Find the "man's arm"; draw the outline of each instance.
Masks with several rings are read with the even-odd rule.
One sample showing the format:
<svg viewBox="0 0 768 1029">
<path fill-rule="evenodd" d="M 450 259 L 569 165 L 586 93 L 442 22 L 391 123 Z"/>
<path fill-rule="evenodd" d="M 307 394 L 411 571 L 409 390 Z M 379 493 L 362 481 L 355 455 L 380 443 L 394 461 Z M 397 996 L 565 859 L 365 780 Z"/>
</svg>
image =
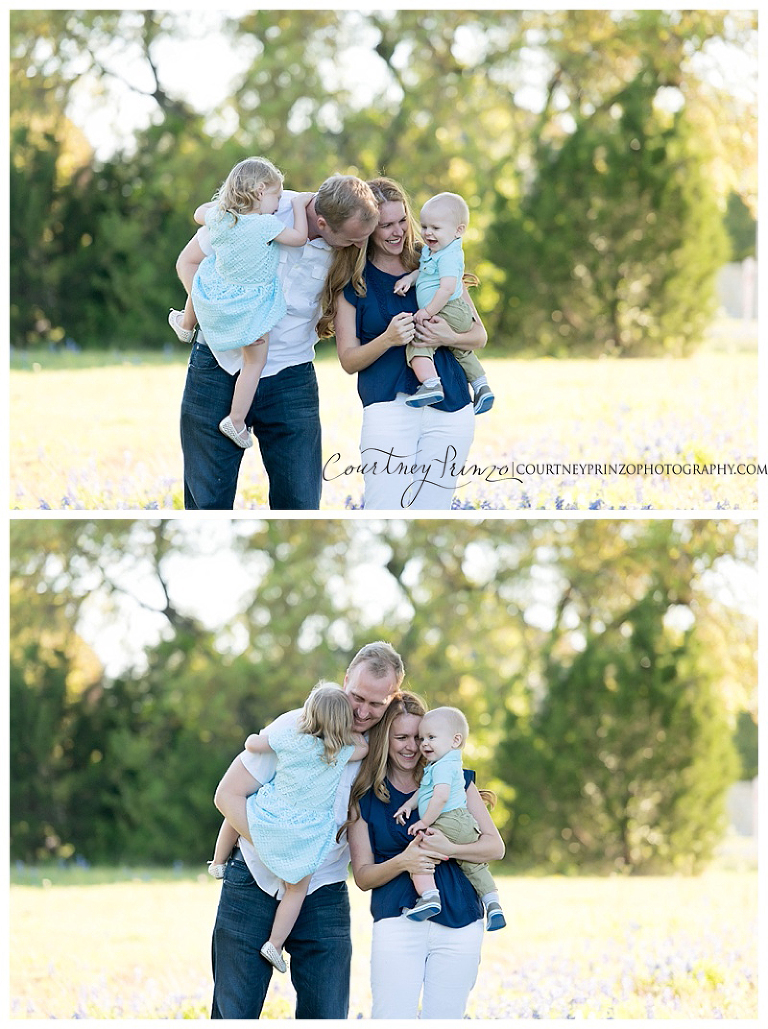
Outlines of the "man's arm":
<svg viewBox="0 0 768 1029">
<path fill-rule="evenodd" d="M 191 293 L 192 283 L 197 270 L 200 264 L 206 256 L 199 243 L 196 234 L 187 244 L 181 252 L 176 263 L 176 271 L 187 293 Z"/>
<path fill-rule="evenodd" d="M 240 835 L 251 841 L 246 812 L 246 801 L 249 796 L 257 791 L 262 784 L 247 771 L 238 755 L 233 761 L 217 787 L 213 802 L 221 813 Z"/>
</svg>

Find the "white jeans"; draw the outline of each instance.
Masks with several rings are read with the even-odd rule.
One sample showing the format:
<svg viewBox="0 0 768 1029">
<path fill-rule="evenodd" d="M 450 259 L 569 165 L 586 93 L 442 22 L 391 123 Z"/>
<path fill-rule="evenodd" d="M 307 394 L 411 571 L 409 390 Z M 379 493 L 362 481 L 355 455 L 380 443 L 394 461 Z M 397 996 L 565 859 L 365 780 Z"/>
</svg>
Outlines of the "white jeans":
<svg viewBox="0 0 768 1029">
<path fill-rule="evenodd" d="M 471 990 L 477 978 L 484 927 L 482 919 L 462 928 L 448 928 L 428 920 L 419 922 L 401 916 L 374 921 L 372 941 L 371 978 L 373 1004 L 372 1019 L 461 1019 Z M 423 988 L 421 1012 L 418 1016 L 419 998 Z"/>
<path fill-rule="evenodd" d="M 366 510 L 450 510 L 457 476 L 466 461 L 474 434 L 474 412 L 472 404 L 452 413 L 436 410 L 431 406 L 416 408 L 406 406 L 404 393 L 393 401 L 374 404 L 364 408 L 360 447 L 365 486 L 364 505 Z"/>
</svg>

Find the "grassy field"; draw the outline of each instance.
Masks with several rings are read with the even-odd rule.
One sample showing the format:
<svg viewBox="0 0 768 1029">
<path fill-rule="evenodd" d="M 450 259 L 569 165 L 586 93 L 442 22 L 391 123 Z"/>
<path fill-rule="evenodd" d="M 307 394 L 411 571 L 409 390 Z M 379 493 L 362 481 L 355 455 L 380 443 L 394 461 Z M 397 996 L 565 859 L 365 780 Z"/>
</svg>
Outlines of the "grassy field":
<svg viewBox="0 0 768 1029">
<path fill-rule="evenodd" d="M 686 359 L 641 359 L 629 361 L 483 359 L 498 399 L 493 411 L 477 419 L 475 441 L 453 506 L 470 509 L 559 509 L 754 510 L 757 506 L 757 476 L 742 474 L 615 474 L 588 468 L 565 472 L 552 465 L 714 464 L 754 462 L 757 456 L 757 354 L 753 348 L 720 343 Z M 10 505 L 13 510 L 165 510 L 182 508 L 182 465 L 178 434 L 178 415 L 186 368 L 179 352 L 170 356 L 51 355 L 34 358 L 15 357 L 10 375 Z M 316 364 L 320 383 L 324 462 L 339 454 L 332 472 L 357 467 L 361 409 L 353 379 L 344 373 L 326 344 Z M 363 477 L 356 471 L 330 478 L 330 465 L 320 509 L 328 511 L 360 507 Z M 244 456 L 237 509 L 265 509 L 267 488 L 256 447 Z"/>
<path fill-rule="evenodd" d="M 466 1012 L 471 1019 L 584 1018 L 757 1019 L 757 872 L 716 870 L 697 878 L 554 878 L 498 877 L 509 928 L 485 937 L 480 975 Z M 11 1017 L 25 1019 L 126 1019 L 207 1018 L 211 987 L 209 968 L 210 937 L 220 886 L 204 874 L 193 877 L 174 871 L 125 873 L 75 870 L 58 878 L 16 874 L 15 881 L 43 883 L 10 887 Z M 368 972 L 371 924 L 367 897 L 351 885 L 354 954 L 350 1018 L 370 1017 Z M 278 1019 L 292 1018 L 293 995 L 288 976 L 274 976 L 263 1017 Z"/>
</svg>

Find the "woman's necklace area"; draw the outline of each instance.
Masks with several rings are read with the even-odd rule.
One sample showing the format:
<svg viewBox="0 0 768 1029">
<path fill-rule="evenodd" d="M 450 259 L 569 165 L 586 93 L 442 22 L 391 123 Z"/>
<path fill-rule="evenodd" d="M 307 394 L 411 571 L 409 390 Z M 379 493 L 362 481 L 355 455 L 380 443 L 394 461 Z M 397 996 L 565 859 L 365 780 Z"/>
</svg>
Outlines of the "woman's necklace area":
<svg viewBox="0 0 768 1029">
<path fill-rule="evenodd" d="M 406 274 L 403 264 L 399 257 L 392 258 L 387 256 L 377 254 L 371 259 L 371 263 L 381 272 L 394 276 L 402 276 Z"/>
<path fill-rule="evenodd" d="M 412 778 L 409 778 L 407 782 L 400 781 L 390 772 L 388 772 L 387 777 L 391 785 L 401 793 L 408 794 L 415 792 L 418 787 Z"/>
</svg>

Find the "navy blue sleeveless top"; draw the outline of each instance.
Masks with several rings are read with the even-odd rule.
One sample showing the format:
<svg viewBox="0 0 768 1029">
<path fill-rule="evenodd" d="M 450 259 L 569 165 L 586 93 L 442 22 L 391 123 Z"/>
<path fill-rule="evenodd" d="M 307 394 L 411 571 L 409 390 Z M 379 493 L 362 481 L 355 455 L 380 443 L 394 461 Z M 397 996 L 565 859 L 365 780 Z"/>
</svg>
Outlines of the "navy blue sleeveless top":
<svg viewBox="0 0 768 1029">
<path fill-rule="evenodd" d="M 366 265 L 365 278 L 367 290 L 366 296 L 359 297 L 350 282 L 344 287 L 344 297 L 356 310 L 356 334 L 362 346 L 383 334 L 393 317 L 402 312 L 415 313 L 418 308 L 414 287 L 404 297 L 393 293 L 394 285 L 402 275 L 392 275 L 379 270 L 369 260 Z M 364 407 L 374 403 L 393 401 L 398 393 L 413 394 L 420 383 L 405 361 L 405 347 L 392 346 L 372 364 L 358 373 L 357 388 Z M 470 402 L 469 389 L 465 374 L 448 347 L 439 347 L 434 352 L 435 367 L 442 383 L 445 399 L 432 407 L 449 413 L 459 410 Z"/>
<path fill-rule="evenodd" d="M 414 811 L 405 826 L 399 825 L 392 815 L 413 794 L 403 794 L 386 781 L 390 796 L 390 804 L 384 804 L 371 789 L 360 800 L 361 814 L 367 825 L 375 863 L 381 863 L 401 853 L 413 839 L 407 832 L 407 826 L 418 820 L 418 811 Z M 483 916 L 482 905 L 473 887 L 456 862 L 452 859 L 438 863 L 435 872 L 435 880 L 441 896 L 442 910 L 432 921 L 450 928 L 465 927 Z M 404 907 L 411 908 L 418 896 L 408 873 L 402 873 L 387 883 L 372 890 L 371 911 L 374 921 L 400 916 Z M 474 781 L 475 772 L 464 770 L 465 787 Z"/>
</svg>

